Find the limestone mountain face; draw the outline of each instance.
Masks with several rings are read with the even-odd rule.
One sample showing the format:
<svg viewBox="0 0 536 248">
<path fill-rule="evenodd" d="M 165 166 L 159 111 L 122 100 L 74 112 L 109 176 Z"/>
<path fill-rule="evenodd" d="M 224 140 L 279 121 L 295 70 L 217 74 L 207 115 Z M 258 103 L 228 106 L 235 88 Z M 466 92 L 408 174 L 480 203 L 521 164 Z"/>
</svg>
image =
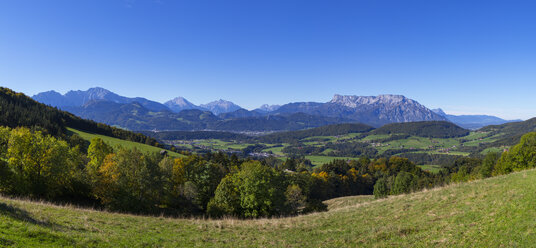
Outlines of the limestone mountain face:
<svg viewBox="0 0 536 248">
<path fill-rule="evenodd" d="M 211 102 L 206 104 L 202 104 L 199 106 L 210 111 L 216 115 L 220 115 L 218 114 L 233 112 L 242 108 L 232 102 L 220 99 L 221 100 Z"/>
<path fill-rule="evenodd" d="M 292 103 L 284 105 L 275 112 L 284 113 L 301 112 L 315 115 L 350 119 L 355 121 L 374 126 L 379 126 L 390 123 L 403 122 L 428 121 L 443 121 L 448 119 L 437 114 L 414 100 L 405 97 L 401 95 L 358 96 L 344 95 L 335 95 L 332 100 L 326 103 L 306 102 L 296 103 Z"/>
<path fill-rule="evenodd" d="M 376 116 L 380 124 L 403 122 L 428 121 L 440 121 L 447 120 L 446 118 L 433 112 L 416 101 L 401 95 L 390 95 L 368 96 L 349 96 L 335 95 L 329 104 L 337 105 L 347 107 L 355 111 L 351 116 L 354 119 L 364 118 L 371 119 Z"/>
<path fill-rule="evenodd" d="M 182 97 L 177 97 L 173 99 L 164 103 L 164 105 L 165 105 L 173 111 L 178 113 L 179 112 L 183 110 L 194 109 L 202 109 L 202 108 L 190 102 L 186 99 Z"/>
<path fill-rule="evenodd" d="M 271 105 L 265 104 L 256 109 L 254 110 L 262 113 L 266 113 L 275 111 L 281 107 L 281 105 Z"/>
</svg>

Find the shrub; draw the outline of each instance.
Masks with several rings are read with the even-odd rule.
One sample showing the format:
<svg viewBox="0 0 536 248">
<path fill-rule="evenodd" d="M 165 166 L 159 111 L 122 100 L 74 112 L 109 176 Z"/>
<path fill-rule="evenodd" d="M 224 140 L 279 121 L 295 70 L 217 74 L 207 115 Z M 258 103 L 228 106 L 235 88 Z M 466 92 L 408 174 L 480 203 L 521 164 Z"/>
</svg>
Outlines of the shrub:
<svg viewBox="0 0 536 248">
<path fill-rule="evenodd" d="M 393 195 L 409 193 L 415 189 L 417 184 L 417 177 L 412 174 L 407 172 L 401 171 L 403 172 L 398 173 L 396 177 L 391 191 Z"/>
<path fill-rule="evenodd" d="M 387 184 L 387 180 L 385 178 L 381 178 L 377 180 L 374 186 L 374 190 L 373 193 L 376 199 L 377 198 L 383 198 L 387 197 L 389 193 L 389 189 Z"/>
</svg>

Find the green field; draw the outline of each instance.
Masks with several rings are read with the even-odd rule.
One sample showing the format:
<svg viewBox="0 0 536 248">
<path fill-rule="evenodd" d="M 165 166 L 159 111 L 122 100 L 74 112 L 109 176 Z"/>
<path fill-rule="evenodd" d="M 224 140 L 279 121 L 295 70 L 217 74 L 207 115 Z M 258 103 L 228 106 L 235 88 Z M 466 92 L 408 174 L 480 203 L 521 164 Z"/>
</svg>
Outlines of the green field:
<svg viewBox="0 0 536 248">
<path fill-rule="evenodd" d="M 339 198 L 327 201 L 330 211 L 289 218 L 246 220 L 228 219 L 218 220 L 192 219 L 178 219 L 159 217 L 149 217 L 101 212 L 0 197 L 0 246 L 29 247 L 238 247 L 532 247 L 536 242 L 536 209 L 533 205 L 536 201 L 536 169 L 483 180 L 464 183 L 407 195 L 394 196 L 380 200 L 374 200 L 369 196 Z"/>
<path fill-rule="evenodd" d="M 334 160 L 338 159 L 349 160 L 353 159 L 357 159 L 358 158 L 346 157 L 342 157 L 324 156 L 305 156 L 305 158 L 310 160 L 313 165 L 315 165 L 315 167 L 320 166 L 326 163 L 328 163 Z"/>
<path fill-rule="evenodd" d="M 463 137 L 465 139 L 470 141 L 464 143 L 464 146 L 477 146 L 481 144 L 490 143 L 495 141 L 503 135 L 504 134 L 498 134 L 488 137 L 478 137 L 474 139 L 469 139 L 469 136 Z"/>
<path fill-rule="evenodd" d="M 492 152 L 498 153 L 501 154 L 503 153 L 505 149 L 509 149 L 509 147 L 505 146 L 501 147 L 493 147 L 485 149 L 480 153 L 482 154 L 486 154 Z"/>
<path fill-rule="evenodd" d="M 281 159 L 298 155 L 282 153 L 284 148 L 291 146 L 295 148 L 302 146 L 318 147 L 320 151 L 305 155 L 316 167 L 336 159 L 357 159 L 357 157 L 353 157 L 338 155 L 342 157 L 332 157 L 328 154 L 342 154 L 335 149 L 345 149 L 343 148 L 333 148 L 341 144 L 348 144 L 354 142 L 368 143 L 369 147 L 376 150 L 379 157 L 390 151 L 389 155 L 399 155 L 412 152 L 421 153 L 460 156 L 468 156 L 472 153 L 478 153 L 485 154 L 490 151 L 501 151 L 506 147 L 495 147 L 478 149 L 481 144 L 490 143 L 498 140 L 503 134 L 493 134 L 490 132 L 472 131 L 466 136 L 455 138 L 430 138 L 414 136 L 410 136 L 402 139 L 397 139 L 378 143 L 379 140 L 384 140 L 397 135 L 404 135 L 400 133 L 396 134 L 350 133 L 342 135 L 332 136 L 313 136 L 295 140 L 292 144 L 286 143 L 262 143 L 254 144 L 251 140 L 243 141 L 228 141 L 216 139 L 211 139 L 189 140 L 189 145 L 180 144 L 179 147 L 188 148 L 199 147 L 216 151 L 237 150 L 242 150 L 248 146 L 257 145 L 264 145 L 266 148 L 261 151 L 266 152 L 270 152 Z M 347 149 L 344 154 L 350 154 Z M 468 149 L 473 146 L 475 149 Z"/>
<path fill-rule="evenodd" d="M 460 146 L 460 142 L 453 138 L 443 139 L 433 139 L 421 137 L 412 136 L 405 139 L 390 141 L 379 147 L 376 149 L 381 153 L 391 149 L 428 149 L 449 148 L 456 147 Z"/>
<path fill-rule="evenodd" d="M 268 148 L 263 150 L 263 152 L 270 152 L 270 151 L 274 154 L 280 156 L 284 156 L 286 155 L 282 152 L 282 148 L 283 149 L 285 145 L 289 145 L 287 144 L 281 144 L 284 146 L 272 147 Z"/>
<path fill-rule="evenodd" d="M 439 165 L 419 165 L 417 166 L 424 170 L 432 173 L 439 173 L 439 171 L 440 171 L 442 167 Z"/>
<path fill-rule="evenodd" d="M 89 141 L 94 138 L 100 138 L 111 146 L 116 147 L 121 146 L 125 148 L 136 148 L 143 152 L 159 152 L 163 149 L 148 145 L 130 141 L 128 141 L 107 136 L 89 133 L 70 128 L 68 128 L 68 131 L 75 133 L 82 137 L 84 139 Z M 183 155 L 171 151 L 167 151 L 169 155 L 175 157 L 182 157 Z"/>
</svg>

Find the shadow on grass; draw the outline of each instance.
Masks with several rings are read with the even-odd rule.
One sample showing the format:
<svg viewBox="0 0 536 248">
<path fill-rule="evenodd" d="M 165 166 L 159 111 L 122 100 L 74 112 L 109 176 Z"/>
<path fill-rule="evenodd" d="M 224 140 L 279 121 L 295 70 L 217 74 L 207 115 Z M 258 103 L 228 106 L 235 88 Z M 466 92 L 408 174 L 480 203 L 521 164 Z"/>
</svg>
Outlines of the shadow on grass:
<svg viewBox="0 0 536 248">
<path fill-rule="evenodd" d="M 36 219 L 31 216 L 29 212 L 5 203 L 0 203 L 0 215 L 4 215 L 18 221 L 30 223 L 45 228 L 41 229 L 25 228 L 20 230 L 18 229 L 13 229 L 19 232 L 13 233 L 14 232 L 8 233 L 8 237 L 0 237 L 0 247 L 6 247 L 11 246 L 20 247 L 37 247 L 47 243 L 50 246 L 59 247 L 72 246 L 76 243 L 73 239 L 54 232 L 63 230 L 61 225 L 54 224 L 49 222 Z M 19 237 L 20 239 L 16 241 L 10 240 L 10 234 Z"/>
<path fill-rule="evenodd" d="M 51 222 L 38 220 L 30 216 L 28 212 L 23 210 L 4 203 L 0 203 L 0 214 L 6 215 L 14 219 L 27 222 L 41 226 L 46 227 L 52 227 L 52 226 Z"/>
</svg>

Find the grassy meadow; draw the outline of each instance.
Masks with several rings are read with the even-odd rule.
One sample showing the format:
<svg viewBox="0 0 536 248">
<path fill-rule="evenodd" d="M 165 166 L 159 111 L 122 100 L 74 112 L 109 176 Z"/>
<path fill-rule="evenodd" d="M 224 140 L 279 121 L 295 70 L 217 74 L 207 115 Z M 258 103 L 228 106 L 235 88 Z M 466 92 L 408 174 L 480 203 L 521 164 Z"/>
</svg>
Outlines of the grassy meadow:
<svg viewBox="0 0 536 248">
<path fill-rule="evenodd" d="M 130 148 L 128 149 L 136 148 L 143 152 L 159 152 L 163 149 L 148 145 L 130 141 L 115 138 L 103 135 L 93 134 L 70 128 L 68 128 L 68 131 L 72 132 L 77 134 L 84 139 L 90 141 L 94 138 L 100 138 L 111 146 L 116 147 L 121 146 L 125 148 Z M 168 151 L 168 155 L 175 157 L 181 157 L 184 155 L 170 151 Z"/>
<path fill-rule="evenodd" d="M 442 166 L 438 165 L 419 165 L 417 166 L 424 170 L 432 173 L 439 173 L 439 172 L 442 168 Z"/>
<path fill-rule="evenodd" d="M 0 197 L 0 247 L 193 247 L 530 247 L 536 243 L 536 209 L 533 205 L 536 201 L 536 169 L 493 178 L 449 186 L 406 195 L 392 196 L 385 199 L 375 200 L 370 196 L 345 197 L 326 201 L 330 211 L 288 218 L 240 220 L 230 218 L 221 220 L 191 219 L 140 216 L 103 212 L 66 206 L 57 206 L 46 203 Z"/>
</svg>

